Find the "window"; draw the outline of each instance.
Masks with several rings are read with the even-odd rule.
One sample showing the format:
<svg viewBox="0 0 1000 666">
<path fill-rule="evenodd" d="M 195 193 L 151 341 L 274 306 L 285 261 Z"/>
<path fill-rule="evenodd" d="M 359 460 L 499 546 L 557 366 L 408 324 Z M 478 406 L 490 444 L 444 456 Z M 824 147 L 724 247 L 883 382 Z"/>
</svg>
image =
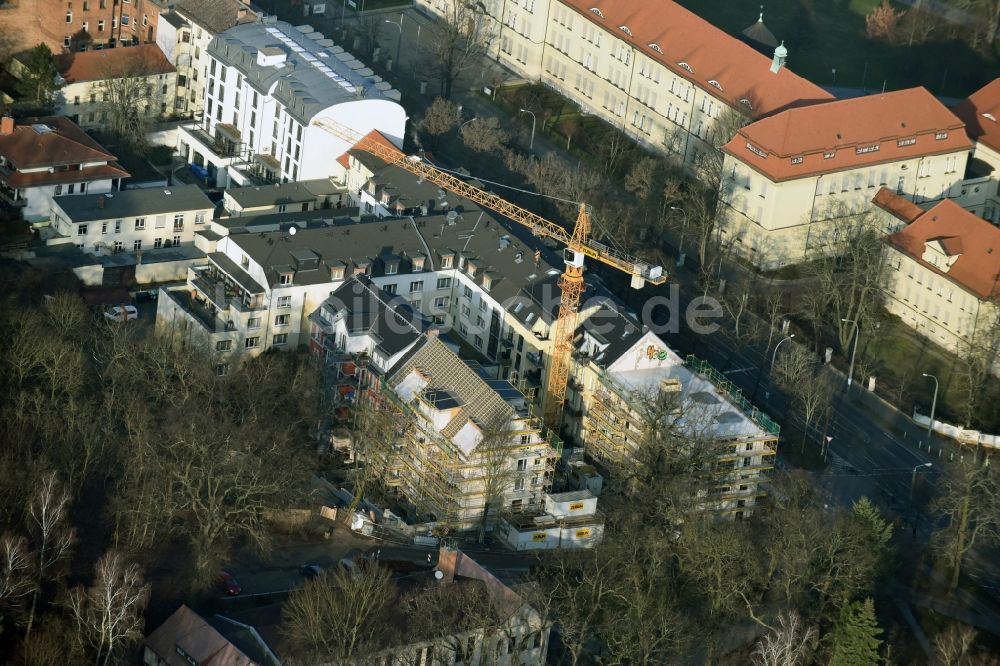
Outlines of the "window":
<svg viewBox="0 0 1000 666">
<path fill-rule="evenodd" d="M 442 256 L 442 268 L 451 268 L 453 265 L 453 255 Z"/>
<path fill-rule="evenodd" d="M 483 346 L 483 339 L 480 335 L 476 335 L 474 339 L 474 343 L 476 347 L 481 349 Z"/>
<path fill-rule="evenodd" d="M 275 346 L 283 346 L 287 344 L 288 334 L 286 333 L 281 333 L 279 334 L 275 334 L 272 339 L 272 344 Z"/>
<path fill-rule="evenodd" d="M 107 234 L 108 232 L 108 222 L 103 222 L 102 225 L 102 229 L 101 233 L 103 234 Z"/>
<path fill-rule="evenodd" d="M 205 212 L 200 212 L 195 214 L 195 225 L 200 225 L 205 223 Z"/>
<path fill-rule="evenodd" d="M 181 242 L 181 236 L 179 235 L 174 235 L 172 239 L 173 245 L 176 246 L 180 244 Z"/>
<path fill-rule="evenodd" d="M 69 48 L 71 45 L 71 37 L 67 35 L 68 36 L 64 36 L 63 43 L 64 47 Z"/>
<path fill-rule="evenodd" d="M 409 290 L 412 294 L 412 292 L 417 292 L 422 291 L 423 287 L 423 281 L 412 281 L 409 286 Z"/>
<path fill-rule="evenodd" d="M 527 459 L 518 459 L 516 467 L 517 471 L 525 471 L 527 466 Z M 521 444 L 527 444 L 528 436 L 522 434 L 521 439 Z"/>
<path fill-rule="evenodd" d="M 136 218 L 134 224 L 134 229 L 137 231 L 145 230 L 145 218 Z"/>
<path fill-rule="evenodd" d="M 83 21 L 82 24 L 82 31 L 85 32 L 89 32 L 89 22 L 87 21 Z"/>
<path fill-rule="evenodd" d="M 391 294 L 395 295 L 396 293 L 397 285 L 393 284 L 389 284 L 384 286 L 383 285 L 383 290 L 390 294 Z"/>
<path fill-rule="evenodd" d="M 137 251 L 141 250 L 142 246 L 142 240 L 140 239 L 135 239 L 133 243 L 133 251 Z"/>
<path fill-rule="evenodd" d="M 59 184 L 55 186 L 54 190 L 54 194 L 58 196 L 62 194 L 62 189 L 63 189 L 61 184 Z"/>
<path fill-rule="evenodd" d="M 249 349 L 258 347 L 259 343 L 259 337 L 255 336 L 245 338 L 245 348 Z"/>
<path fill-rule="evenodd" d="M 88 232 L 88 225 L 86 224 L 79 224 L 77 227 L 77 235 L 86 235 Z"/>
<path fill-rule="evenodd" d="M 477 316 L 476 322 L 478 327 L 482 329 L 483 328 L 485 328 L 485 319 L 481 316 Z"/>
<path fill-rule="evenodd" d="M 282 296 L 277 299 L 277 307 L 282 308 L 291 307 L 291 296 Z"/>
<path fill-rule="evenodd" d="M 218 364 L 215 366 L 216 376 L 225 376 L 228 372 L 228 364 Z"/>
<path fill-rule="evenodd" d="M 945 131 L 943 132 L 939 132 L 935 134 L 935 139 L 938 140 L 943 140 L 948 138 L 948 133 L 949 132 Z"/>
<path fill-rule="evenodd" d="M 118 253 L 123 251 L 123 242 L 121 241 L 114 241 L 113 245 L 113 249 L 114 253 Z"/>
<path fill-rule="evenodd" d="M 448 307 L 449 303 L 449 297 L 437 297 L 434 302 L 435 307 L 440 308 L 444 308 Z"/>
<path fill-rule="evenodd" d="M 417 311 L 421 309 L 422 304 L 422 300 L 420 299 L 414 299 L 411 303 L 412 308 Z"/>
<path fill-rule="evenodd" d="M 158 249 L 162 247 L 163 240 L 162 237 L 158 237 L 154 239 L 154 249 Z"/>
<path fill-rule="evenodd" d="M 183 230 L 184 226 L 184 213 L 175 214 L 174 219 L 174 230 L 177 231 Z"/>
<path fill-rule="evenodd" d="M 216 342 L 216 351 L 222 352 L 223 351 L 230 351 L 232 347 L 232 340 L 221 340 Z"/>
<path fill-rule="evenodd" d="M 130 16 L 127 14 L 123 14 L 121 17 L 121 22 L 122 26 L 128 26 L 130 23 Z"/>
<path fill-rule="evenodd" d="M 115 233 L 121 233 L 123 220 L 119 219 L 118 218 L 115 222 Z"/>
<path fill-rule="evenodd" d="M 451 284 L 451 278 L 445 277 L 437 279 L 437 289 L 443 289 L 450 288 Z"/>
<path fill-rule="evenodd" d="M 466 305 L 462 305 L 461 308 L 461 312 L 463 316 L 467 318 L 471 316 L 471 309 Z"/>
<path fill-rule="evenodd" d="M 101 19 L 102 20 L 99 20 L 97 25 L 98 27 L 98 32 L 104 32 L 105 28 L 105 20 Z"/>
<path fill-rule="evenodd" d="M 279 283 L 282 285 L 288 285 L 292 283 L 292 273 L 282 273 L 279 277 Z"/>
<path fill-rule="evenodd" d="M 67 10 L 65 18 L 65 22 L 70 25 L 73 21 L 73 14 L 71 10 Z"/>
<path fill-rule="evenodd" d="M 261 322 L 261 318 L 257 317 L 252 317 L 247 319 L 247 325 L 248 329 L 259 329 Z"/>
<path fill-rule="evenodd" d="M 78 106 L 80 103 L 80 97 L 78 96 L 74 96 L 73 104 L 74 106 Z"/>
</svg>

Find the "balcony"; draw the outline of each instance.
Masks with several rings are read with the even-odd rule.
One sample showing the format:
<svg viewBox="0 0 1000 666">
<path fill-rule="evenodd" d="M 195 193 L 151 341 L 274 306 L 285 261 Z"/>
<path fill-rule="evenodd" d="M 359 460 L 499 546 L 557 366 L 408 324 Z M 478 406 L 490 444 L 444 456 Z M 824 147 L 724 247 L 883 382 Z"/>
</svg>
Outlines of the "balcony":
<svg viewBox="0 0 1000 666">
<path fill-rule="evenodd" d="M 18 190 L 10 187 L 0 181 L 0 199 L 10 205 L 16 207 L 24 207 L 27 203 L 27 199 L 20 195 Z"/>
<path fill-rule="evenodd" d="M 193 287 L 209 302 L 220 311 L 227 311 L 232 308 L 239 313 L 247 313 L 266 309 L 263 294 L 252 294 L 244 289 L 233 280 L 211 266 L 189 268 L 189 280 Z"/>
<path fill-rule="evenodd" d="M 234 141 L 221 132 L 217 132 L 215 136 L 210 135 L 204 128 L 195 124 L 183 126 L 183 129 L 193 138 L 210 150 L 217 156 L 221 158 L 226 158 L 239 157 L 243 151 L 243 145 L 238 141 Z"/>
</svg>

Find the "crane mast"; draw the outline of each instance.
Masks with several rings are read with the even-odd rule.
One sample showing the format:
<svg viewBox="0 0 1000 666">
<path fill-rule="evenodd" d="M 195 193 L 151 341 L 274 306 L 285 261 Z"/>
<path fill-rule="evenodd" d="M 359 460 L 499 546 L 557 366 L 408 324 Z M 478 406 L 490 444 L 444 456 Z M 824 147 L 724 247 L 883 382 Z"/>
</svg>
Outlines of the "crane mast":
<svg viewBox="0 0 1000 666">
<path fill-rule="evenodd" d="M 584 259 L 588 257 L 614 267 L 631 276 L 631 287 L 640 288 L 646 283 L 663 284 L 667 278 L 662 268 L 590 239 L 591 224 L 590 209 L 586 204 L 580 204 L 577 220 L 571 233 L 559 225 L 438 169 L 419 158 L 408 156 L 394 147 L 388 146 L 369 136 L 364 136 L 330 119 L 313 119 L 313 124 L 349 143 L 355 149 L 367 152 L 390 164 L 398 166 L 443 188 L 502 215 L 528 229 L 536 236 L 553 238 L 566 246 L 564 270 L 559 279 L 561 295 L 557 318 L 553 328 L 553 344 L 544 405 L 545 422 L 550 427 L 559 431 L 572 362 L 573 339 L 577 324 L 580 300 L 585 289 L 584 274 Z"/>
</svg>

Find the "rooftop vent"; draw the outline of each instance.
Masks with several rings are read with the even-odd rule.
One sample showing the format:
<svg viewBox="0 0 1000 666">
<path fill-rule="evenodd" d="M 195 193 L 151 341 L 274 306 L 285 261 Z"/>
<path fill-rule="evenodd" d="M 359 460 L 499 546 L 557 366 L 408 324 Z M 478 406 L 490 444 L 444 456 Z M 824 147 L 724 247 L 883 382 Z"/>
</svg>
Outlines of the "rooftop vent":
<svg viewBox="0 0 1000 666">
<path fill-rule="evenodd" d="M 447 213 L 446 219 L 449 226 L 455 225 L 458 217 L 457 211 L 452 210 Z"/>
</svg>

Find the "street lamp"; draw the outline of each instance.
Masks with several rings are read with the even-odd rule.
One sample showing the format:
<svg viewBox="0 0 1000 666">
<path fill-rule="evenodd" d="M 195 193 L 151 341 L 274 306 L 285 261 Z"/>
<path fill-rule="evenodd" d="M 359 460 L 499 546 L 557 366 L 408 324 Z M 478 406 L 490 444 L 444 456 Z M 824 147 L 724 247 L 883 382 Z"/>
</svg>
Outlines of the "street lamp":
<svg viewBox="0 0 1000 666">
<path fill-rule="evenodd" d="M 916 475 L 918 470 L 922 468 L 927 468 L 932 467 L 933 463 L 928 461 L 927 463 L 916 465 L 913 469 L 911 481 L 910 494 L 910 501 L 912 505 L 913 499 L 914 490 Z"/>
<path fill-rule="evenodd" d="M 933 379 L 935 383 L 935 388 L 933 396 L 930 418 L 927 429 L 928 435 L 925 443 L 929 446 L 929 443 L 933 428 L 937 397 L 938 393 L 939 385 L 938 379 L 934 374 L 922 373 L 922 376 Z"/>
<path fill-rule="evenodd" d="M 787 336 L 777 343 L 777 344 L 772 355 L 772 361 L 769 372 L 769 377 L 773 372 L 773 368 L 775 363 L 777 351 L 783 343 L 795 337 L 794 333 Z"/>
<path fill-rule="evenodd" d="M 853 379 L 853 373 L 855 357 L 860 331 L 857 321 L 843 318 L 840 321 L 847 323 L 852 323 L 855 328 L 855 333 L 850 363 L 849 373 L 847 379 L 847 389 L 849 392 Z"/>
<path fill-rule="evenodd" d="M 675 265 L 678 267 L 682 267 L 684 263 L 686 256 L 683 250 L 683 244 L 686 231 L 687 219 L 686 210 L 676 206 L 670 206 L 670 210 L 679 212 L 683 215 L 682 230 L 679 245 L 679 255 Z"/>
<path fill-rule="evenodd" d="M 403 21 L 403 15 L 400 13 L 399 23 L 386 19 L 383 21 L 398 28 L 399 34 L 397 42 L 396 57 L 394 61 L 397 68 L 399 67 L 400 51 L 402 37 L 403 31 L 402 27 Z"/>
<path fill-rule="evenodd" d="M 533 150 L 533 142 L 535 134 L 536 122 L 536 118 L 535 113 L 529 110 L 521 108 L 518 113 L 529 113 L 532 117 L 532 128 L 531 135 L 529 143 L 529 151 Z"/>
</svg>

